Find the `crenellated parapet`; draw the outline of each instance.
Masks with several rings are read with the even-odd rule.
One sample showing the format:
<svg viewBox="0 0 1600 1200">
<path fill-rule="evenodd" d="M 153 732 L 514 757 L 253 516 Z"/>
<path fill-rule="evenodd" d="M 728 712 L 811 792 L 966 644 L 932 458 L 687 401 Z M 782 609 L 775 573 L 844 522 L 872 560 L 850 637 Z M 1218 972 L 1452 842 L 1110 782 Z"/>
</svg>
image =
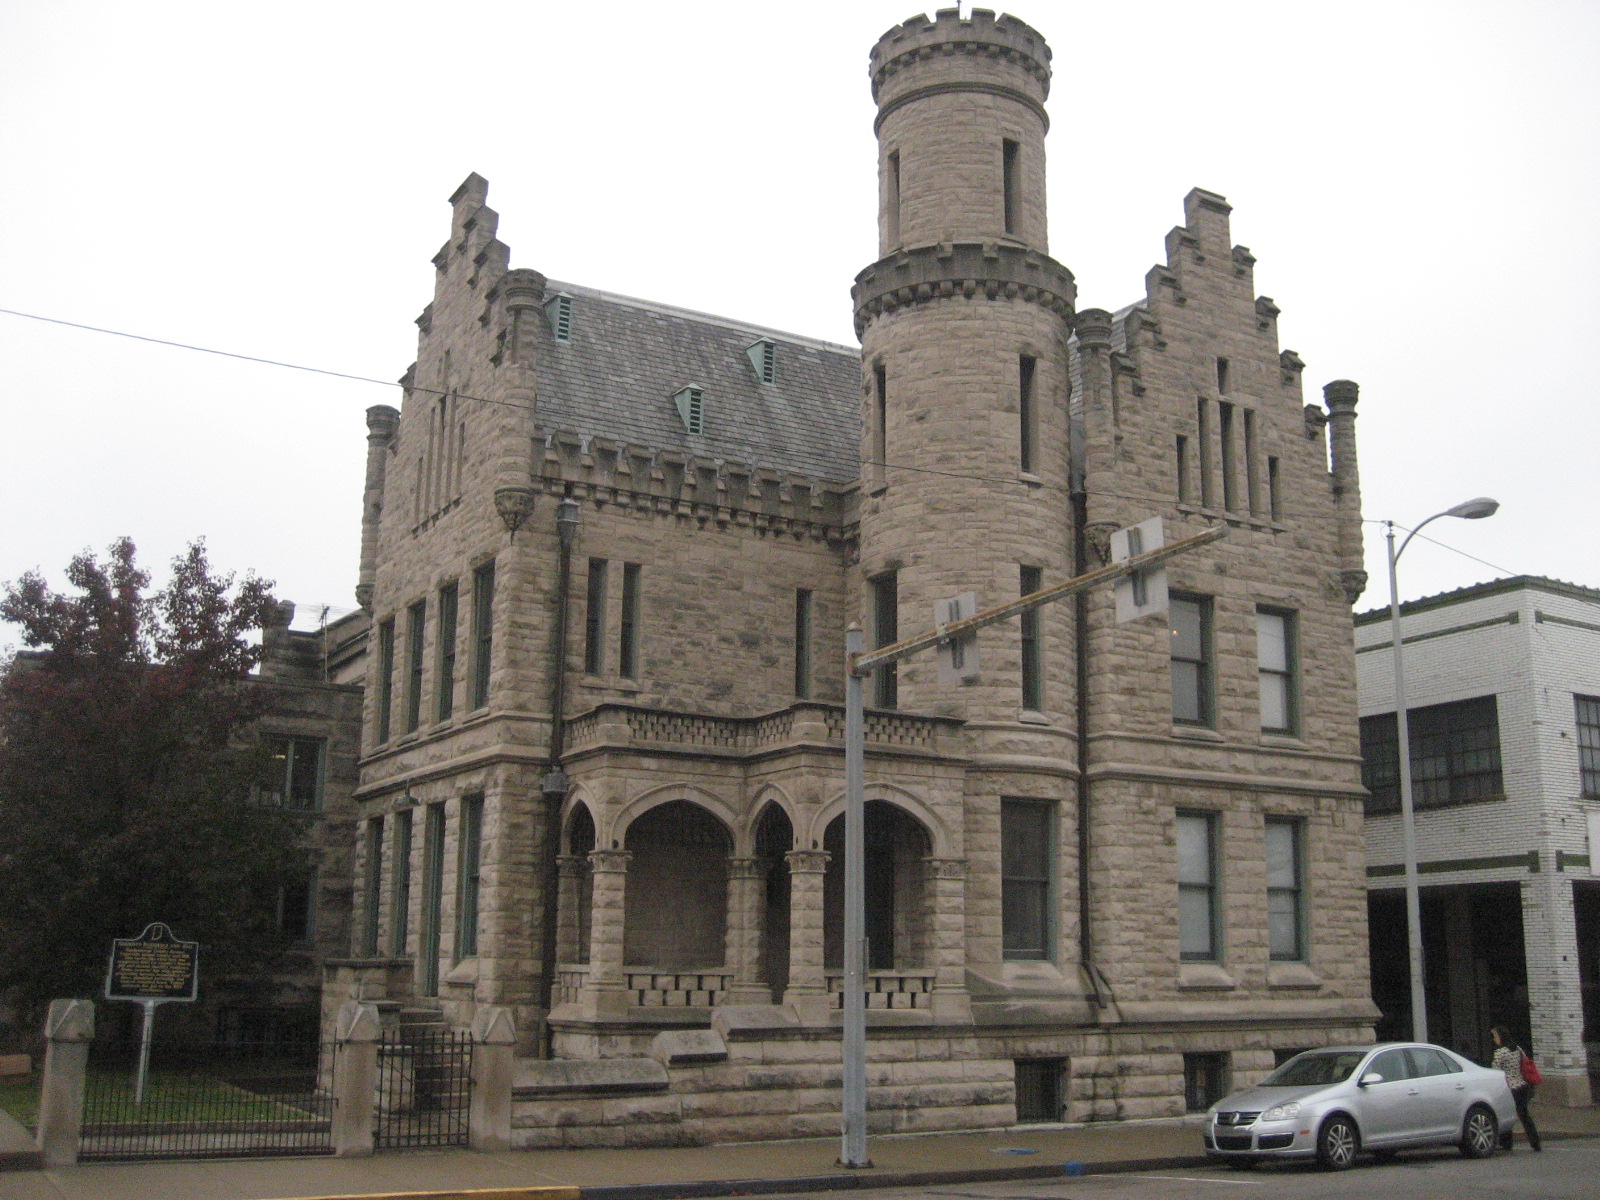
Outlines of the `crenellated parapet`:
<svg viewBox="0 0 1600 1200">
<path fill-rule="evenodd" d="M 1077 288 L 1070 270 L 1046 254 L 1025 246 L 1000 242 L 947 242 L 901 250 L 859 272 L 852 290 L 858 336 L 880 315 L 953 297 L 1018 300 L 1038 305 L 1068 321 L 1072 318 Z"/>
<path fill-rule="evenodd" d="M 969 19 L 961 19 L 958 8 L 938 10 L 933 20 L 920 13 L 885 32 L 871 51 L 870 68 L 873 97 L 881 105 L 880 121 L 894 105 L 904 102 L 902 88 L 908 68 L 932 59 L 962 57 L 985 60 L 990 64 L 1003 64 L 1032 81 L 1034 94 L 1027 97 L 1043 115 L 1042 102 L 1048 95 L 1051 76 L 1051 52 L 1043 36 L 1024 22 L 1008 14 L 997 17 L 992 10 L 972 9 Z M 962 75 L 977 76 L 982 68 L 969 63 L 962 66 Z M 965 81 L 969 89 L 975 81 L 970 78 Z"/>
</svg>

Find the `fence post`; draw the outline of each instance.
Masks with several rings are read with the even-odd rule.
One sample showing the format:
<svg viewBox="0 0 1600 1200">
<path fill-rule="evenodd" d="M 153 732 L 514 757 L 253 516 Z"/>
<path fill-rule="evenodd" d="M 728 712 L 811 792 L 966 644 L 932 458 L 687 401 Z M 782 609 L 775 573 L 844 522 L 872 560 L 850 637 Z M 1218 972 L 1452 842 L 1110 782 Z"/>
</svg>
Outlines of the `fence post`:
<svg viewBox="0 0 1600 1200">
<path fill-rule="evenodd" d="M 503 1151 L 511 1148 L 514 1026 L 510 1010 L 502 1007 L 482 1006 L 477 1009 L 472 1028 L 473 1052 L 469 1120 L 469 1144 L 474 1150 Z"/>
<path fill-rule="evenodd" d="M 351 1001 L 340 1006 L 336 1022 L 336 1049 L 334 1079 L 333 1143 L 336 1157 L 371 1156 L 374 1148 L 374 1123 L 377 1064 L 377 1043 L 382 1031 L 375 1005 Z"/>
<path fill-rule="evenodd" d="M 87 1063 L 90 1046 L 94 1038 L 95 1011 L 93 1002 L 85 999 L 58 999 L 51 1002 L 45 1028 L 47 1042 L 38 1115 L 37 1144 L 45 1167 L 70 1166 L 77 1162 L 80 1147 Z"/>
</svg>

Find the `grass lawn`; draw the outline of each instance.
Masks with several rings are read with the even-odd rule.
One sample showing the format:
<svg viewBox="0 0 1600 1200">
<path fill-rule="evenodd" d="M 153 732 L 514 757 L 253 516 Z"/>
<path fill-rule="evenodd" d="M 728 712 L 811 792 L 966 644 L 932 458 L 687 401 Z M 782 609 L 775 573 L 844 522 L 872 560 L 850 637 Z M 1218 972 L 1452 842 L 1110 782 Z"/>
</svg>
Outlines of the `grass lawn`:
<svg viewBox="0 0 1600 1200">
<path fill-rule="evenodd" d="M 134 1103 L 134 1074 L 132 1070 L 107 1071 L 95 1069 L 90 1072 L 84 1115 L 85 1124 L 116 1124 L 150 1122 L 295 1120 L 313 1117 L 315 1112 L 265 1096 L 261 1096 L 217 1078 L 191 1074 L 168 1074 L 152 1070 L 147 1080 L 143 1104 Z"/>
<path fill-rule="evenodd" d="M 36 1125 L 40 1082 L 39 1074 L 0 1077 L 0 1108 L 15 1118 L 31 1130 Z"/>
</svg>

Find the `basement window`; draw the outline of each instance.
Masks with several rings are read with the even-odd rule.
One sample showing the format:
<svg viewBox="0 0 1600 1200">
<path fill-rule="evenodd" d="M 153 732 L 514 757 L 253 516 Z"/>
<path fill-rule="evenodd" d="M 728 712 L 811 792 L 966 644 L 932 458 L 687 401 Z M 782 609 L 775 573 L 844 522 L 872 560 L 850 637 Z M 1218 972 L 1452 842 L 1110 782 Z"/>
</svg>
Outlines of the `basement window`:
<svg viewBox="0 0 1600 1200">
<path fill-rule="evenodd" d="M 565 293 L 558 293 L 545 302 L 544 307 L 553 335 L 558 342 L 571 343 L 572 317 L 572 297 Z"/>
<path fill-rule="evenodd" d="M 764 384 L 772 384 L 776 382 L 776 362 L 775 345 L 770 339 L 760 339 L 747 348 L 746 353 L 759 380 Z"/>
<path fill-rule="evenodd" d="M 700 434 L 704 432 L 704 416 L 702 388 L 690 386 L 682 389 L 674 394 L 674 401 L 687 433 Z"/>
</svg>

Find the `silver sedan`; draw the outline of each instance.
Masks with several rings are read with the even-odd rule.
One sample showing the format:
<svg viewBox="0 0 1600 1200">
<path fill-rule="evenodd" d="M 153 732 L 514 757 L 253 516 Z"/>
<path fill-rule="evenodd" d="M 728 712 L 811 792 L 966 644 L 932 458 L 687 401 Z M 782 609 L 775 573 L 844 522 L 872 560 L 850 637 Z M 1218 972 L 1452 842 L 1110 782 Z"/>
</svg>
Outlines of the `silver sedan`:
<svg viewBox="0 0 1600 1200">
<path fill-rule="evenodd" d="M 1351 1166 L 1362 1149 L 1382 1156 L 1404 1148 L 1446 1144 L 1458 1145 L 1464 1157 L 1485 1158 L 1496 1152 L 1501 1132 L 1515 1119 L 1515 1105 L 1503 1073 L 1480 1067 L 1442 1047 L 1413 1043 L 1388 1043 L 1375 1046 L 1340 1046 L 1307 1051 L 1287 1061 L 1256 1086 L 1227 1096 L 1208 1110 L 1204 1137 L 1207 1155 L 1243 1168 L 1265 1160 L 1315 1157 L 1325 1168 L 1339 1170 Z"/>
</svg>

